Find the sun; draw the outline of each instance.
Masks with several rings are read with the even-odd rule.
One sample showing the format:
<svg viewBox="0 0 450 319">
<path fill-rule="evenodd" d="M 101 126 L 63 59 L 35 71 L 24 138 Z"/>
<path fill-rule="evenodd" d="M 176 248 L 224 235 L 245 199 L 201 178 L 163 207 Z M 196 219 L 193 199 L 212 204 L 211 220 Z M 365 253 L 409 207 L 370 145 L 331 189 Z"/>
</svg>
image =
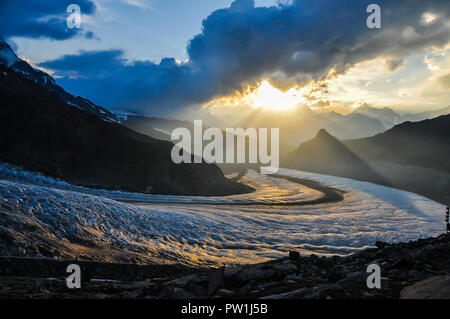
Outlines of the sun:
<svg viewBox="0 0 450 319">
<path fill-rule="evenodd" d="M 304 102 L 305 99 L 303 98 L 298 90 L 294 88 L 289 89 L 288 91 L 284 92 L 274 87 L 266 80 L 261 82 L 259 87 L 252 92 L 247 96 L 248 104 L 256 108 L 262 108 L 274 110 L 287 110 L 291 109 L 300 102 Z"/>
<path fill-rule="evenodd" d="M 237 107 L 248 106 L 254 108 L 260 108 L 272 111 L 283 111 L 294 110 L 297 105 L 302 104 L 307 104 L 307 100 L 304 96 L 305 92 L 305 88 L 293 87 L 284 92 L 270 84 L 269 80 L 263 80 L 255 87 L 249 87 L 242 92 L 238 92 L 234 95 L 220 97 L 214 99 L 203 105 L 203 109 L 208 109 L 214 113 L 220 113 L 220 110 L 226 109 L 232 107 Z"/>
</svg>

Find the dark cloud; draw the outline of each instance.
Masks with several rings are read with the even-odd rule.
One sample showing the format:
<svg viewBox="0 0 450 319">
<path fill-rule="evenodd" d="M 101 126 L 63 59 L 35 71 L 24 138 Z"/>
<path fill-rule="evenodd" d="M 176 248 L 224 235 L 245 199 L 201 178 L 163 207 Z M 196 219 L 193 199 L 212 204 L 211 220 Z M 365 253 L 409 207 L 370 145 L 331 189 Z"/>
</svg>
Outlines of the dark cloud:
<svg viewBox="0 0 450 319">
<path fill-rule="evenodd" d="M 392 72 L 396 70 L 405 63 L 403 59 L 388 59 L 386 62 L 386 68 L 390 71 Z"/>
<path fill-rule="evenodd" d="M 373 0 L 351 0 L 343 1 L 321 0 L 295 0 L 291 3 L 270 7 L 254 7 L 254 0 L 238 0 L 228 8 L 215 11 L 203 21 L 202 32 L 194 37 L 187 46 L 189 63 L 178 64 L 172 59 L 165 59 L 158 64 L 146 61 L 127 64 L 117 52 L 107 58 L 85 52 L 75 56 L 68 56 L 42 65 L 52 69 L 56 68 L 60 75 L 78 74 L 78 79 L 64 77 L 60 82 L 79 93 L 107 106 L 118 106 L 145 113 L 165 112 L 167 108 L 176 109 L 190 104 L 202 102 L 213 97 L 239 90 L 245 85 L 252 84 L 264 77 L 271 79 L 273 84 L 287 85 L 326 76 L 331 68 L 341 72 L 358 62 L 384 55 L 398 62 L 406 55 L 423 51 L 432 46 L 443 46 L 450 40 L 450 30 L 448 25 L 450 6 L 447 0 L 378 0 L 382 13 L 382 29 L 368 29 L 366 25 L 366 8 Z M 86 58 L 92 61 L 93 68 L 82 72 L 75 67 L 78 59 L 86 62 Z M 432 23 L 425 23 L 422 15 L 426 12 L 434 13 L 437 17 Z M 390 66 L 396 68 L 396 62 Z M 58 62 L 57 67 L 52 62 Z"/>
<path fill-rule="evenodd" d="M 148 106 L 149 98 L 158 103 L 152 113 L 165 112 L 173 105 L 179 105 L 184 101 L 192 101 L 198 99 L 206 99 L 214 94 L 214 90 L 204 80 L 205 75 L 201 72 L 196 73 L 187 65 L 180 65 L 172 58 L 165 58 L 158 64 L 148 61 L 139 61 L 127 63 L 123 56 L 123 50 L 110 50 L 106 51 L 82 52 L 77 55 L 66 55 L 59 59 L 42 63 L 39 66 L 52 70 L 57 78 L 59 83 L 70 92 L 89 98 L 102 105 L 131 109 L 135 106 L 135 110 L 144 105 Z"/>
<path fill-rule="evenodd" d="M 40 64 L 42 67 L 50 69 L 54 71 L 55 76 L 65 76 L 81 78 L 102 77 L 106 77 L 111 76 L 114 72 L 121 71 L 117 68 L 122 68 L 126 61 L 122 56 L 124 51 L 120 50 L 109 50 L 107 51 L 82 51 L 76 55 L 65 55 L 64 57 L 54 60 L 46 62 Z"/>
<path fill-rule="evenodd" d="M 78 34 L 83 34 L 88 38 L 95 36 L 90 32 L 84 33 L 83 29 L 72 28 L 68 28 L 66 24 L 66 18 L 70 15 L 66 11 L 68 5 L 74 3 L 79 4 L 82 14 L 89 15 L 95 13 L 96 7 L 92 0 L 78 0 L 75 2 L 72 0 L 48 0 L 44 1 L 34 0 L 22 0 L 18 1 L 2 0 L 0 3 L 0 34 L 5 37 L 20 36 L 35 38 L 45 37 L 58 40 L 62 40 L 70 38 Z"/>
</svg>

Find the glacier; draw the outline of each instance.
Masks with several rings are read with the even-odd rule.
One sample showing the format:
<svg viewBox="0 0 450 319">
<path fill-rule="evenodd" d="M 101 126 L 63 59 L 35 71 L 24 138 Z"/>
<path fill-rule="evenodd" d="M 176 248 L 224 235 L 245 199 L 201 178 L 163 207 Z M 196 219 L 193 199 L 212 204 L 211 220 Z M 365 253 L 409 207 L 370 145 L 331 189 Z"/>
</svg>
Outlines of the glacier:
<svg viewBox="0 0 450 319">
<path fill-rule="evenodd" d="M 219 197 L 196 197 L 152 195 L 84 188 L 28 171 L 9 164 L 0 163 L 0 238 L 2 242 L 0 254 L 26 256 L 52 256 L 56 258 L 81 258 L 94 260 L 169 263 L 175 262 L 192 265 L 226 265 L 255 263 L 285 256 L 289 250 L 296 250 L 304 254 L 330 255 L 345 255 L 373 246 L 376 241 L 402 242 L 439 235 L 445 232 L 444 216 L 445 206 L 416 194 L 370 183 L 343 178 L 280 168 L 278 175 L 313 180 L 342 191 L 344 199 L 339 202 L 310 205 L 295 205 L 295 203 L 319 198 L 323 193 L 294 182 L 249 171 L 241 180 L 257 189 L 254 193 Z"/>
</svg>

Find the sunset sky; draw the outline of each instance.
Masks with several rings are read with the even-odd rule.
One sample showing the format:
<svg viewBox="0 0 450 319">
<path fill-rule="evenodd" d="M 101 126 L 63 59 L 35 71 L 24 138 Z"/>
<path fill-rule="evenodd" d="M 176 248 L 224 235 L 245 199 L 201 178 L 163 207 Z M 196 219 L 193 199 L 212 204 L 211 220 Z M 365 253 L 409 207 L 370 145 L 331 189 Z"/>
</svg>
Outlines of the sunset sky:
<svg viewBox="0 0 450 319">
<path fill-rule="evenodd" d="M 304 105 L 318 111 L 334 110 L 345 113 L 364 103 L 377 107 L 388 106 L 400 112 L 415 112 L 446 107 L 450 102 L 450 7 L 447 0 L 352 1 L 304 0 L 281 1 L 269 0 L 186 0 L 98 0 L 44 1 L 26 0 L 21 8 L 13 3 L 0 5 L 0 32 L 22 58 L 53 75 L 62 86 L 72 93 L 86 97 L 104 107 L 150 115 L 174 114 L 190 109 L 202 109 L 218 114 L 251 108 L 265 108 L 282 112 Z M 79 4 L 84 14 L 81 29 L 66 29 L 66 6 L 71 3 Z M 368 29 L 366 8 L 369 3 L 378 3 L 382 11 L 382 29 Z"/>
</svg>

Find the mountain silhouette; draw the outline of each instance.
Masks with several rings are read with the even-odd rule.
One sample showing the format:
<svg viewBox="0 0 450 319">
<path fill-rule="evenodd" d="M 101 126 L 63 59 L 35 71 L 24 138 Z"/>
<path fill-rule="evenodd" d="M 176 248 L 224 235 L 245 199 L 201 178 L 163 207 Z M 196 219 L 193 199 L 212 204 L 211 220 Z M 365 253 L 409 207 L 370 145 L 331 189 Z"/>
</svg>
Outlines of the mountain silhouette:
<svg viewBox="0 0 450 319">
<path fill-rule="evenodd" d="M 172 142 L 160 141 L 138 133 L 117 123 L 104 120 L 95 115 L 68 104 L 55 94 L 4 65 L 0 65 L 0 95 L 2 103 L 0 115 L 0 141 L 2 150 L 0 160 L 18 165 L 30 170 L 41 172 L 46 175 L 56 177 L 78 185 L 149 193 L 195 195 L 224 195 L 249 191 L 249 187 L 227 180 L 217 165 L 207 164 L 174 164 L 171 159 Z"/>
<path fill-rule="evenodd" d="M 320 130 L 314 138 L 302 144 L 288 156 L 284 163 L 288 167 L 325 174 L 352 178 L 395 187 L 422 194 L 445 204 L 450 200 L 450 132 L 450 115 L 444 115 L 436 118 L 419 122 L 406 122 L 398 125 L 383 133 L 370 137 L 352 140 L 339 140 L 324 130 Z"/>
</svg>

